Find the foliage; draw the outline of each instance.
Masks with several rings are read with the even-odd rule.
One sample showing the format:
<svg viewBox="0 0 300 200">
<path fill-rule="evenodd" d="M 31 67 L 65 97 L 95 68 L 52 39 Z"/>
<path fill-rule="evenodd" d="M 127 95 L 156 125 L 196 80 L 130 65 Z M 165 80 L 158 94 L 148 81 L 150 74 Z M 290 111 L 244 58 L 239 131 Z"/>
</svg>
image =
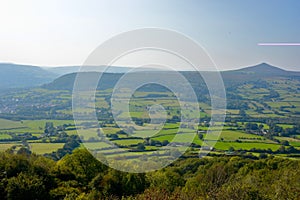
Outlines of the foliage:
<svg viewBox="0 0 300 200">
<path fill-rule="evenodd" d="M 126 199 L 130 200 L 137 199 L 232 199 L 297 199 L 300 194 L 300 174 L 299 170 L 300 164 L 300 160 L 294 160 L 278 158 L 261 154 L 259 160 L 254 160 L 233 156 L 226 156 L 211 158 L 192 158 L 180 159 L 171 165 L 163 169 L 145 174 L 135 174 L 122 172 L 109 168 L 97 160 L 85 149 L 75 149 L 72 154 L 68 154 L 58 161 L 54 161 L 45 157 L 27 153 L 17 154 L 7 151 L 0 154 L 0 192 L 2 199 L 41 199 L 45 200 L 50 199 Z"/>
</svg>

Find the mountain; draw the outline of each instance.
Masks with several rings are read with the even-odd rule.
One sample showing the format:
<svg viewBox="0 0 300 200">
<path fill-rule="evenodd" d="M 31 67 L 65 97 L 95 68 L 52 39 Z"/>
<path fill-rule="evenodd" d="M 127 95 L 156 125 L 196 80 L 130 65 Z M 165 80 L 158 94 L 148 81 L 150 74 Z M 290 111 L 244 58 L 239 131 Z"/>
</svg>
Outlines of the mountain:
<svg viewBox="0 0 300 200">
<path fill-rule="evenodd" d="M 266 63 L 262 63 L 257 65 L 243 68 L 236 70 L 232 70 L 224 72 L 226 73 L 241 74 L 258 76 L 260 77 L 279 76 L 292 76 L 294 75 L 299 76 L 300 74 L 300 72 L 296 72 L 290 71 L 285 70 L 278 67 L 276 67 Z"/>
<path fill-rule="evenodd" d="M 43 68 L 35 66 L 13 64 L 7 63 L 0 63 L 0 90 L 14 88 L 36 87 L 41 85 L 45 88 L 52 89 L 72 89 L 76 74 L 80 70 L 80 66 L 52 67 L 45 67 Z M 276 77 L 289 77 L 300 78 L 300 72 L 287 71 L 266 63 L 262 63 L 257 65 L 243 68 L 237 70 L 223 71 L 221 73 L 225 83 L 231 84 L 239 84 L 246 81 L 255 81 L 261 79 Z M 106 79 L 107 83 L 103 83 L 105 87 L 112 86 L 121 75 L 130 71 L 133 68 L 127 67 L 122 67 L 114 66 L 107 69 L 105 74 L 109 74 Z M 185 76 L 193 82 L 196 77 L 194 72 L 186 72 Z M 104 71 L 104 66 L 98 66 L 96 71 Z M 85 67 L 90 70 L 96 67 Z M 145 69 L 145 71 L 154 71 L 150 69 Z M 185 73 L 184 71 L 179 73 Z"/>
<path fill-rule="evenodd" d="M 266 79 L 271 78 L 286 77 L 290 77 L 300 79 L 300 72 L 287 71 L 282 69 L 265 63 L 262 63 L 257 65 L 243 68 L 236 70 L 222 71 L 221 74 L 223 78 L 225 85 L 229 85 L 231 86 L 240 84 L 251 81 L 257 81 Z M 51 89 L 61 89 L 72 90 L 76 74 L 77 73 L 71 73 L 73 74 L 68 74 L 58 78 L 52 82 L 43 86 L 44 88 Z M 104 73 L 103 80 L 101 84 L 105 89 L 113 87 L 117 80 L 125 73 L 122 72 L 118 73 Z M 196 80 L 199 79 L 199 74 L 195 72 L 191 71 L 187 72 L 183 71 L 179 71 L 194 85 L 201 84 L 201 80 Z M 167 73 L 164 75 L 171 75 L 172 72 L 163 71 L 165 72 L 157 72 L 158 74 Z M 96 74 L 92 72 L 85 72 L 87 76 L 91 75 L 96 77 Z M 215 73 L 213 72 L 205 72 L 208 73 Z M 147 71 L 143 72 L 147 74 Z"/>
<path fill-rule="evenodd" d="M 44 67 L 43 69 L 55 74 L 59 75 L 57 76 L 61 76 L 63 75 L 72 73 L 77 72 L 80 70 L 80 66 L 67 66 L 63 67 Z"/>
<path fill-rule="evenodd" d="M 297 72 L 284 70 L 278 67 L 276 67 L 266 63 L 262 63 L 257 65 L 234 70 L 225 71 L 221 72 L 225 84 L 231 85 L 242 84 L 242 83 L 251 81 L 252 82 L 268 79 L 275 79 L 279 77 L 292 78 L 300 79 L 300 72 Z"/>
<path fill-rule="evenodd" d="M 55 67 L 41 67 L 29 65 L 24 65 L 9 63 L 0 63 L 0 71 L 1 69 L 0 78 L 0 90 L 5 90 L 15 88 L 24 88 L 40 86 L 44 84 L 49 83 L 62 76 L 68 74 L 78 72 L 82 66 L 77 66 Z M 132 69 L 128 67 L 117 67 L 113 66 L 113 67 L 108 68 L 107 73 L 125 73 Z M 101 67 L 97 67 L 97 70 L 104 71 L 104 67 L 100 66 Z M 87 69 L 93 68 L 95 67 L 87 67 Z"/>
<path fill-rule="evenodd" d="M 67 74 L 60 77 L 56 79 L 52 82 L 44 85 L 42 87 L 47 89 L 54 90 L 72 90 L 77 74 L 78 73 L 70 73 L 72 74 Z M 123 74 L 117 73 L 104 73 L 102 78 L 101 79 L 101 89 L 105 89 L 112 88 L 122 75 Z M 99 75 L 99 73 L 95 72 L 80 72 L 83 78 L 84 77 L 85 77 L 90 80 L 91 79 L 97 79 L 97 78 Z"/>
<path fill-rule="evenodd" d="M 133 68 L 127 67 L 122 67 L 114 66 L 110 67 L 107 69 L 106 70 L 104 66 L 85 66 L 83 69 L 86 71 L 90 70 L 91 71 L 98 71 L 110 73 L 125 73 L 132 69 Z M 60 76 L 67 74 L 79 72 L 81 68 L 81 66 L 66 66 L 62 67 L 48 67 L 42 68 L 48 71 L 56 74 Z M 95 70 L 92 69 L 97 69 Z"/>
<path fill-rule="evenodd" d="M 0 63 L 0 71 L 1 69 L 0 78 L 0 89 L 21 88 L 37 86 L 41 85 L 54 80 L 57 76 L 57 75 L 53 73 L 36 66 L 25 65 L 21 65 L 8 63 Z"/>
<path fill-rule="evenodd" d="M 295 72 L 288 71 L 282 69 L 278 67 L 273 66 L 266 63 L 262 63 L 257 65 L 243 68 L 242 69 L 234 70 L 236 72 L 244 73 L 248 74 L 252 74 L 264 76 L 273 76 L 277 75 L 281 76 L 290 75 Z M 300 73 L 298 72 L 296 72 L 296 73 Z"/>
</svg>

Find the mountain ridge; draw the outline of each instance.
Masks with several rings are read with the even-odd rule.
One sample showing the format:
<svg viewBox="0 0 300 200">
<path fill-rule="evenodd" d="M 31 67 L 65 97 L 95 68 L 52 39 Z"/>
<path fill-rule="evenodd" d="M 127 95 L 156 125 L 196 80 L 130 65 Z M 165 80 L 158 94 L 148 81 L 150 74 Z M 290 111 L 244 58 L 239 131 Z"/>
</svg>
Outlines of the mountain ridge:
<svg viewBox="0 0 300 200">
<path fill-rule="evenodd" d="M 41 85 L 50 81 L 58 77 L 56 75 L 45 70 L 39 67 L 30 65 L 21 65 L 9 63 L 0 63 L 0 67 L 1 71 L 0 76 L 0 89 L 19 88 L 31 87 Z"/>
<path fill-rule="evenodd" d="M 282 69 L 265 63 L 261 63 L 261 64 L 235 70 L 221 71 L 220 73 L 223 78 L 224 83 L 228 85 L 236 85 L 241 84 L 247 82 L 263 80 L 271 78 L 277 79 L 275 78 L 280 77 L 295 77 L 300 79 L 300 72 L 287 71 Z M 68 90 L 72 90 L 73 86 L 77 73 L 70 73 L 72 74 L 67 74 L 61 77 L 50 83 L 43 85 L 44 88 L 49 89 L 58 89 L 60 88 Z M 124 73 L 104 73 L 101 79 L 103 79 L 101 84 L 106 87 L 103 88 L 104 89 L 112 88 L 118 80 Z M 191 82 L 200 84 L 204 83 L 203 80 L 199 80 L 199 74 L 194 71 L 178 71 L 183 75 Z M 88 75 L 92 76 L 97 76 L 96 72 L 85 72 L 87 77 Z M 158 74 L 165 73 L 169 73 L 165 75 L 172 75 L 173 71 L 162 71 Z M 148 72 L 144 71 L 142 76 L 147 75 L 152 72 L 155 74 L 155 71 Z M 209 72 L 202 72 L 205 73 L 216 73 L 211 71 Z"/>
<path fill-rule="evenodd" d="M 286 70 L 276 66 L 271 65 L 267 63 L 261 63 L 256 65 L 240 68 L 240 69 L 224 71 L 221 72 L 223 76 L 231 76 L 232 78 L 239 76 L 247 79 L 248 78 L 265 77 L 263 78 L 272 77 L 279 77 L 277 76 L 285 77 L 292 76 L 290 77 L 300 76 L 300 72 L 298 71 L 292 71 Z"/>
<path fill-rule="evenodd" d="M 69 78 L 75 74 L 80 70 L 80 66 L 70 66 L 49 68 L 41 67 L 30 65 L 24 65 L 9 63 L 0 63 L 1 74 L 0 75 L 0 89 L 22 88 L 31 87 L 42 86 L 48 85 L 54 82 L 61 84 L 65 81 L 58 80 L 64 78 L 68 77 L 70 82 L 74 78 Z M 241 80 L 242 81 L 250 79 L 256 79 L 262 77 L 270 77 L 283 76 L 300 77 L 300 72 L 296 71 L 290 71 L 265 63 L 261 63 L 256 65 L 233 70 L 228 70 L 220 72 L 224 79 L 228 80 L 231 79 Z M 128 72 L 134 68 L 126 67 L 119 67 L 110 67 L 106 73 L 110 73 L 123 74 Z M 65 75 L 74 73 L 73 75 L 65 76 Z M 70 83 L 66 84 L 70 86 Z"/>
</svg>

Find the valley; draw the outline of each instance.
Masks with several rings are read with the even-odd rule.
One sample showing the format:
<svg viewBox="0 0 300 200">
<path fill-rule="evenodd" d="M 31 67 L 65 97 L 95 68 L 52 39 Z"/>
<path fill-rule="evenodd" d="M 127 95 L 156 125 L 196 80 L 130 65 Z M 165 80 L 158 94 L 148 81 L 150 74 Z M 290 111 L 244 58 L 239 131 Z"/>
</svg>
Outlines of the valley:
<svg viewBox="0 0 300 200">
<path fill-rule="evenodd" d="M 103 76 L 105 84 L 99 84 L 95 103 L 99 126 L 89 124 L 89 120 L 81 121 L 77 126 L 81 133 L 77 133 L 72 113 L 72 88 L 76 74 L 63 75 L 52 82 L 32 88 L 15 89 L 1 93 L 0 114 L 0 150 L 12 149 L 16 151 L 24 148 L 32 152 L 50 157 L 57 160 L 76 148 L 87 148 L 93 151 L 98 151 L 109 157 L 123 157 L 135 159 L 147 154 L 160 155 L 168 157 L 173 153 L 160 149 L 172 142 L 180 129 L 180 138 L 175 141 L 178 145 L 188 143 L 191 138 L 192 143 L 184 155 L 188 157 L 199 157 L 199 152 L 202 147 L 213 147 L 208 156 L 218 156 L 222 155 L 248 157 L 271 156 L 298 158 L 300 153 L 300 73 L 285 71 L 264 63 L 257 66 L 245 68 L 238 70 L 221 72 L 226 87 L 227 103 L 226 120 L 213 126 L 209 134 L 220 132 L 220 136 L 215 140 L 205 139 L 210 124 L 211 110 L 208 91 L 203 80 L 197 78 L 195 72 L 181 72 L 190 82 L 197 94 L 199 102 L 200 120 L 197 126 L 180 123 L 181 112 L 178 102 L 171 91 L 152 85 L 145 86 L 136 91 L 130 101 L 130 115 L 135 124 L 127 127 L 120 127 L 114 121 L 110 108 L 110 99 L 114 85 L 123 74 L 117 73 L 108 73 Z M 161 130 L 154 134 L 146 127 L 150 124 L 149 107 L 154 104 L 159 104 L 165 108 L 167 119 Z M 110 141 L 123 151 L 110 147 L 102 136 L 106 136 Z M 196 112 L 189 110 L 189 116 L 198 116 Z M 90 109 L 77 111 L 83 113 L 90 112 Z M 124 113 L 119 115 L 120 119 Z M 169 72 L 164 72 L 167 76 Z"/>
</svg>

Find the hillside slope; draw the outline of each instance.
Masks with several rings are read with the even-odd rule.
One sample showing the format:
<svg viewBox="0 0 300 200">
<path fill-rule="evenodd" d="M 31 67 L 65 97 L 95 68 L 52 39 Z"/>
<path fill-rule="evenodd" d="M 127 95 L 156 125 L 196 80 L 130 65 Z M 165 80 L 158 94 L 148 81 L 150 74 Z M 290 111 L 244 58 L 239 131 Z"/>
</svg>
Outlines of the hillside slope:
<svg viewBox="0 0 300 200">
<path fill-rule="evenodd" d="M 296 72 L 288 71 L 282 69 L 265 63 L 261 63 L 261 64 L 254 66 L 242 68 L 242 69 L 226 71 L 221 72 L 225 85 L 238 85 L 246 82 L 250 82 L 268 79 L 273 78 L 275 79 L 279 77 L 286 77 L 300 79 L 300 72 Z M 62 76 L 58 78 L 52 82 L 43 86 L 44 88 L 51 89 L 59 89 L 72 90 L 76 74 L 77 73 L 73 73 Z M 107 89 L 108 88 L 112 88 L 118 80 L 125 73 L 104 73 L 102 82 L 103 88 Z M 198 79 L 202 79 L 197 72 L 189 71 L 190 72 L 180 71 L 180 73 L 184 75 L 193 85 L 202 84 L 203 80 Z M 171 76 L 173 72 L 163 71 L 165 72 L 152 72 L 153 74 L 157 73 L 157 75 L 161 75 L 163 73 L 167 76 Z M 96 73 L 92 72 L 86 74 L 87 76 L 91 75 L 96 77 Z M 148 73 L 147 71 L 140 73 Z M 214 73 L 213 71 L 208 73 Z"/>
<path fill-rule="evenodd" d="M 57 76 L 57 75 L 51 72 L 45 70 L 39 67 L 26 65 L 22 65 L 6 63 L 0 63 L 0 71 L 1 69 L 0 78 L 0 89 L 21 88 L 37 86 L 41 85 L 54 80 Z"/>
</svg>

